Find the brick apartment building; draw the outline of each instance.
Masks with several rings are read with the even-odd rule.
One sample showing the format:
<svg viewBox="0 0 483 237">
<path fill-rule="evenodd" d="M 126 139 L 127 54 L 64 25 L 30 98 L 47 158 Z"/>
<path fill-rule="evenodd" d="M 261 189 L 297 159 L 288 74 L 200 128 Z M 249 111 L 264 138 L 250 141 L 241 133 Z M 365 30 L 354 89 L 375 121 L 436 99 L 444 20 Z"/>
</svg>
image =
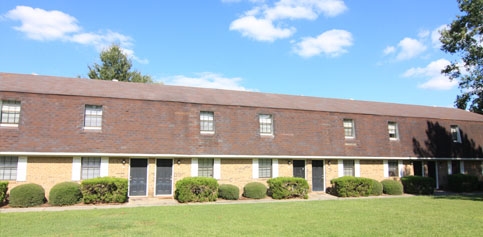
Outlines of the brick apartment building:
<svg viewBox="0 0 483 237">
<path fill-rule="evenodd" d="M 411 175 L 431 176 L 437 180 L 437 187 L 445 187 L 447 174 L 462 173 L 477 175 L 482 179 L 483 155 L 483 116 L 459 109 L 274 94 L 149 84 L 143 84 L 19 74 L 0 73 L 0 98 L 1 112 L 0 135 L 0 180 L 8 180 L 10 188 L 23 183 L 38 183 L 48 192 L 53 185 L 66 181 L 76 181 L 101 176 L 111 176 L 129 178 L 129 196 L 173 196 L 175 182 L 188 176 L 212 176 L 222 183 L 235 184 L 241 188 L 247 183 L 255 181 L 264 182 L 270 177 L 293 176 L 305 178 L 313 191 L 323 191 L 330 186 L 330 179 L 347 175 L 366 177 L 380 180 Z"/>
</svg>

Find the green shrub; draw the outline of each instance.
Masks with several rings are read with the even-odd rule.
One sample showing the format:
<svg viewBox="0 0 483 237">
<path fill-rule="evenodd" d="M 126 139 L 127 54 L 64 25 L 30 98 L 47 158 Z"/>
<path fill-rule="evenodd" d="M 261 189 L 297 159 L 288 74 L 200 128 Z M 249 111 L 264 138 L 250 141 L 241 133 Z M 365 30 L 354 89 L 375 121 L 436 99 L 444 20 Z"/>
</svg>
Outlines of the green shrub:
<svg viewBox="0 0 483 237">
<path fill-rule="evenodd" d="M 85 204 L 94 203 L 123 203 L 127 201 L 128 184 L 128 180 L 124 178 L 106 177 L 100 177 L 96 178 L 83 180 L 81 184 L 81 191 L 83 196 L 83 200 Z"/>
<path fill-rule="evenodd" d="M 267 182 L 269 186 L 269 192 L 273 199 L 278 199 L 299 198 L 303 198 L 308 199 L 309 186 L 306 180 L 302 178 L 296 177 L 279 177 L 273 178 L 268 180 Z"/>
<path fill-rule="evenodd" d="M 382 195 L 383 191 L 383 184 L 380 182 L 376 180 L 372 179 L 372 190 L 370 194 L 372 196 L 378 196 Z"/>
<path fill-rule="evenodd" d="M 6 197 L 6 194 L 8 190 L 8 186 L 9 182 L 5 181 L 0 181 L 0 206 L 2 206 Z"/>
<path fill-rule="evenodd" d="M 372 193 L 373 181 L 372 179 L 359 177 L 347 176 L 342 177 L 331 180 L 331 184 L 333 184 L 333 190 L 334 194 L 340 197 L 351 197 L 368 196 Z"/>
<path fill-rule="evenodd" d="M 264 184 L 257 182 L 252 182 L 245 185 L 244 188 L 243 196 L 248 198 L 259 199 L 265 198 L 267 194 L 267 188 Z"/>
<path fill-rule="evenodd" d="M 448 175 L 448 187 L 449 191 L 458 192 L 472 192 L 478 190 L 479 185 L 478 178 L 477 176 L 461 174 L 454 174 L 452 175 Z"/>
<path fill-rule="evenodd" d="M 218 194 L 218 189 L 219 185 L 216 179 L 208 177 L 187 177 L 180 180 L 176 183 L 175 199 L 182 203 L 189 202 L 195 202 L 216 201 Z"/>
<path fill-rule="evenodd" d="M 45 191 L 43 187 L 37 184 L 30 183 L 28 184 L 23 184 L 15 187 L 11 189 L 9 197 L 9 205 L 13 207 L 29 207 L 41 205 L 45 202 Z"/>
<path fill-rule="evenodd" d="M 59 183 L 57 184 L 50 190 L 49 195 L 49 203 L 52 205 L 57 206 L 72 205 L 80 202 L 82 198 L 82 193 L 80 188 L 80 184 L 73 182 L 62 182 L 64 183 Z"/>
<path fill-rule="evenodd" d="M 434 179 L 430 177 L 414 176 L 406 176 L 401 178 L 401 181 L 403 185 L 404 193 L 423 195 L 431 195 L 434 193 L 435 181 Z"/>
<path fill-rule="evenodd" d="M 402 183 L 396 180 L 388 179 L 382 181 L 381 182 L 383 186 L 383 191 L 385 194 L 392 195 L 402 195 L 403 193 L 403 187 Z"/>
<path fill-rule="evenodd" d="M 218 193 L 218 197 L 228 200 L 238 200 L 239 198 L 239 189 L 237 186 L 230 184 L 223 184 L 219 186 Z"/>
</svg>

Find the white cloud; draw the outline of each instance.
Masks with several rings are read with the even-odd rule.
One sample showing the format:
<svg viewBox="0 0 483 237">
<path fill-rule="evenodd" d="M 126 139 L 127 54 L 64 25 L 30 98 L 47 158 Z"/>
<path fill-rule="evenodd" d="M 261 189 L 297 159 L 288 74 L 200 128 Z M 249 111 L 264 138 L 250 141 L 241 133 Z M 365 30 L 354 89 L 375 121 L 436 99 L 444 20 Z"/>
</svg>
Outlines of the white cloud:
<svg viewBox="0 0 483 237">
<path fill-rule="evenodd" d="M 442 25 L 432 31 L 431 34 L 431 40 L 433 48 L 440 48 L 442 45 L 440 41 L 441 34 L 440 32 L 448 27 L 447 25 Z"/>
<path fill-rule="evenodd" d="M 230 30 L 236 30 L 242 33 L 243 36 L 247 37 L 252 38 L 259 41 L 267 41 L 271 42 L 277 39 L 290 37 L 295 32 L 295 28 L 281 28 L 273 26 L 273 22 L 265 19 L 258 19 L 253 16 L 246 16 L 236 20 L 232 22 L 230 26 Z"/>
<path fill-rule="evenodd" d="M 242 78 L 237 77 L 233 78 L 227 78 L 220 74 L 208 72 L 203 72 L 205 73 L 200 73 L 193 77 L 186 76 L 182 75 L 178 75 L 169 77 L 166 77 L 161 79 L 165 84 L 170 85 L 186 86 L 208 88 L 224 89 L 233 90 L 248 91 L 250 90 L 240 85 Z"/>
<path fill-rule="evenodd" d="M 403 73 L 402 77 L 409 77 L 413 78 L 420 77 L 427 79 L 425 82 L 418 85 L 419 88 L 437 90 L 448 90 L 453 88 L 458 85 L 457 80 L 450 80 L 448 77 L 441 73 L 441 70 L 445 67 L 451 63 L 445 59 L 440 59 L 429 63 L 426 67 L 420 68 L 422 67 L 412 68 Z"/>
<path fill-rule="evenodd" d="M 28 38 L 36 40 L 53 40 L 66 39 L 70 33 L 78 32 L 80 28 L 77 24 L 77 19 L 69 15 L 59 11 L 47 11 L 42 9 L 25 6 L 17 6 L 16 8 L 7 12 L 4 17 L 8 19 L 21 21 L 21 25 L 13 28 L 19 31 L 26 34 Z"/>
<path fill-rule="evenodd" d="M 351 33 L 347 31 L 334 29 L 334 30 L 327 31 L 314 38 L 310 37 L 303 38 L 300 42 L 296 43 L 293 49 L 295 53 L 303 57 L 310 57 L 321 54 L 325 54 L 329 56 L 335 57 L 347 52 L 347 47 L 352 46 L 353 40 Z"/>
<path fill-rule="evenodd" d="M 141 63 L 147 63 L 147 59 L 141 59 L 134 55 L 132 39 L 131 37 L 115 32 L 109 30 L 97 33 L 87 32 L 83 32 L 81 27 L 78 24 L 78 20 L 74 17 L 60 11 L 53 10 L 49 11 L 43 9 L 26 6 L 17 6 L 16 8 L 9 11 L 2 17 L 16 21 L 20 21 L 21 25 L 12 28 L 23 33 L 30 39 L 42 41 L 53 41 L 58 40 L 92 46 L 99 52 L 113 44 L 117 44 L 133 59 Z"/>
<path fill-rule="evenodd" d="M 275 40 L 290 37 L 296 32 L 296 28 L 289 26 L 285 26 L 286 22 L 283 20 L 294 20 L 298 19 L 313 20 L 322 14 L 328 17 L 333 17 L 339 15 L 348 9 L 342 0 L 280 0 L 272 6 L 269 6 L 265 4 L 259 4 L 235 20 L 231 23 L 229 29 L 235 31 L 239 31 L 243 36 L 255 39 L 255 40 L 271 42 Z"/>
<path fill-rule="evenodd" d="M 397 49 L 393 46 L 387 46 L 384 50 L 383 52 L 385 56 L 386 55 L 391 54 L 395 52 L 396 50 Z"/>
<path fill-rule="evenodd" d="M 400 41 L 398 45 L 399 51 L 396 57 L 397 60 L 407 60 L 415 57 L 419 55 L 425 51 L 427 47 L 421 42 L 418 40 L 407 37 Z"/>
</svg>

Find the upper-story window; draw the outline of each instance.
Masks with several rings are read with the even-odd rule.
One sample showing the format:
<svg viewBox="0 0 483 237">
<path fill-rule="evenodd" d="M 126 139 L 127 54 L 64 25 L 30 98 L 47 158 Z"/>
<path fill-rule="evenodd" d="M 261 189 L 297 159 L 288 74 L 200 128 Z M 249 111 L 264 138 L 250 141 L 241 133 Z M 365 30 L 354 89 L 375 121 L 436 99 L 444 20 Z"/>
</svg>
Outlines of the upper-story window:
<svg viewBox="0 0 483 237">
<path fill-rule="evenodd" d="M 388 122 L 388 128 L 389 138 L 392 140 L 397 140 L 399 137 L 398 131 L 398 127 L 396 122 Z"/>
<path fill-rule="evenodd" d="M 1 112 L 0 110 L 1 116 L 1 120 L 0 125 L 3 126 L 18 126 L 19 122 L 20 115 L 21 105 L 20 101 L 10 100 L 2 100 L 1 103 Z"/>
<path fill-rule="evenodd" d="M 344 132 L 345 138 L 353 138 L 355 137 L 354 122 L 352 119 L 345 119 L 343 120 Z"/>
<path fill-rule="evenodd" d="M 201 111 L 200 114 L 200 131 L 203 132 L 207 132 L 211 133 L 215 131 L 214 128 L 214 112 L 208 111 Z"/>
<path fill-rule="evenodd" d="M 101 129 L 102 127 L 102 117 L 103 111 L 102 106 L 96 105 L 85 105 L 85 107 L 84 128 L 89 129 Z"/>
<path fill-rule="evenodd" d="M 260 134 L 269 135 L 273 135 L 273 119 L 272 115 L 266 114 L 260 114 L 259 116 Z"/>
<path fill-rule="evenodd" d="M 461 136 L 459 127 L 456 125 L 451 125 L 451 134 L 453 142 L 457 143 L 461 143 L 462 142 L 461 140 Z"/>
</svg>

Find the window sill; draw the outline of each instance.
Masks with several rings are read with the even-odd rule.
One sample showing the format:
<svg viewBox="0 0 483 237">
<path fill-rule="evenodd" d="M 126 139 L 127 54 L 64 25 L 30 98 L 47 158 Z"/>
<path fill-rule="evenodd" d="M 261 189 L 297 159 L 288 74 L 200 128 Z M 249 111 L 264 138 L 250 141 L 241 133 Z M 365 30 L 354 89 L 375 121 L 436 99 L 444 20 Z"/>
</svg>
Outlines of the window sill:
<svg viewBox="0 0 483 237">
<path fill-rule="evenodd" d="M 216 133 L 213 131 L 200 131 L 200 134 L 203 135 L 213 135 Z"/>
<path fill-rule="evenodd" d="M 18 128 L 18 124 L 0 124 L 0 127 L 7 128 Z"/>
<path fill-rule="evenodd" d="M 86 132 L 102 132 L 102 128 L 100 127 L 85 127 L 82 129 Z"/>
<path fill-rule="evenodd" d="M 399 138 L 389 138 L 390 141 L 399 141 Z"/>
<path fill-rule="evenodd" d="M 260 137 L 273 138 L 274 136 L 274 134 L 260 134 Z"/>
</svg>

